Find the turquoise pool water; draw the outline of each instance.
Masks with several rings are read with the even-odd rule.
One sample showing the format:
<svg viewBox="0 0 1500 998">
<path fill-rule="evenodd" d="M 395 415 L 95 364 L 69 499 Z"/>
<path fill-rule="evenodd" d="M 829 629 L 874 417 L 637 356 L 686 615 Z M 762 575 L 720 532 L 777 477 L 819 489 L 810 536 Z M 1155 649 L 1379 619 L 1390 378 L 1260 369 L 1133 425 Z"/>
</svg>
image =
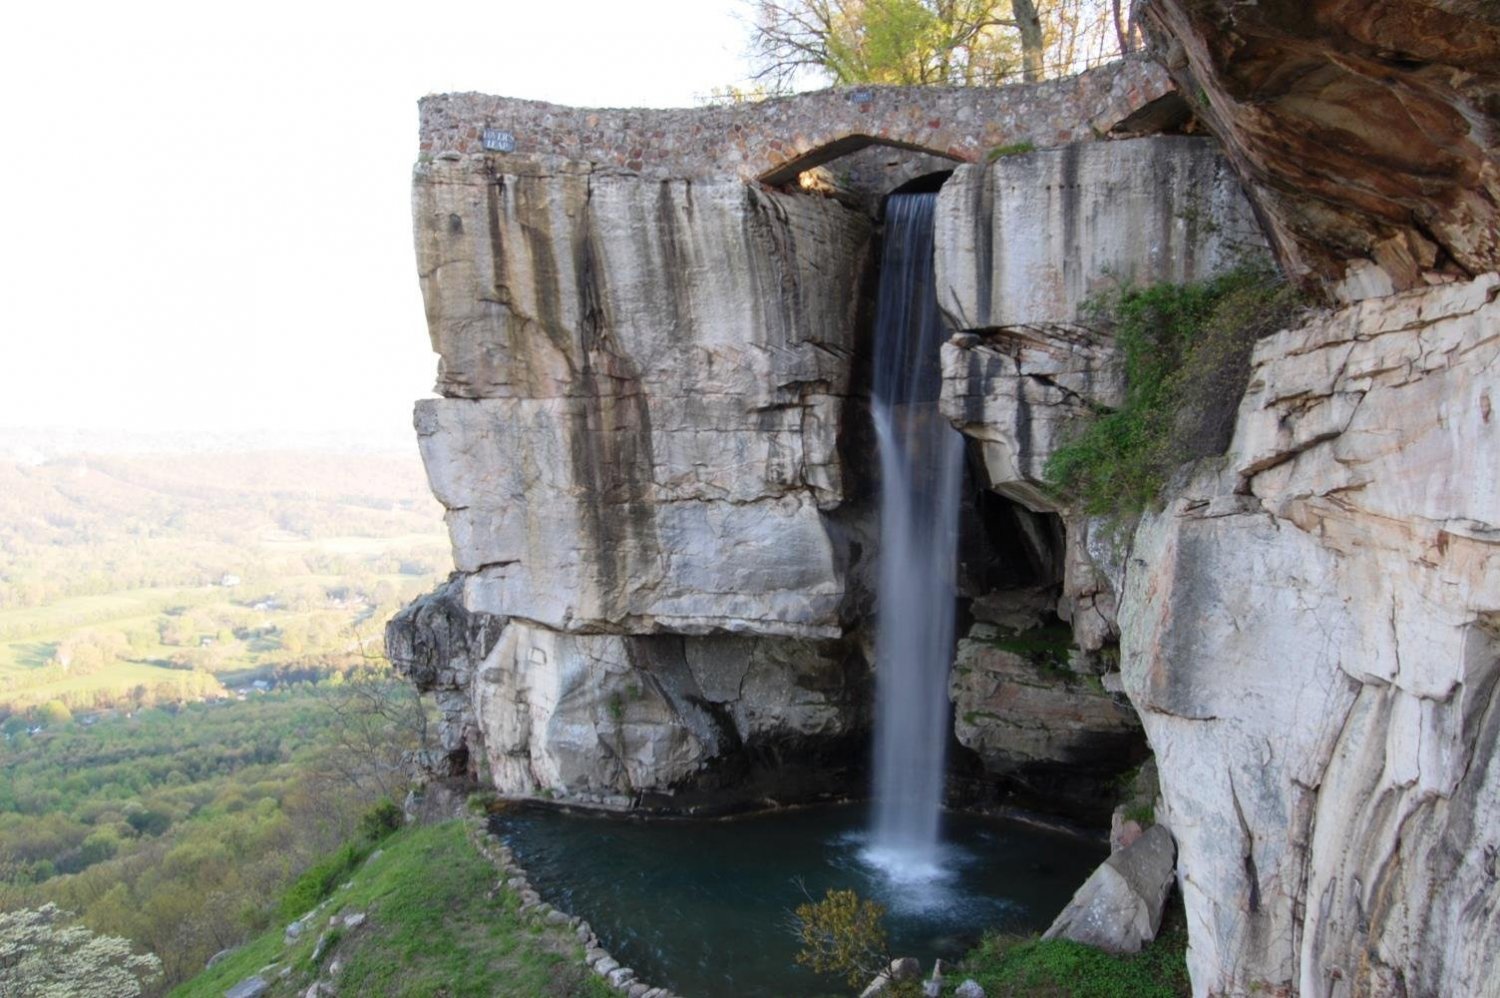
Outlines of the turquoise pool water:
<svg viewBox="0 0 1500 998">
<path fill-rule="evenodd" d="M 492 820 L 546 901 L 588 920 L 608 950 L 645 980 L 693 998 L 724 996 L 811 996 L 843 992 L 840 981 L 820 978 L 796 965 L 792 910 L 809 896 L 820 899 L 827 888 L 850 888 L 885 905 L 895 954 L 920 956 L 926 969 L 934 957 L 957 958 L 990 926 L 1019 931 L 1044 929 L 1107 852 L 1103 843 L 1014 821 L 955 813 L 944 814 L 941 872 L 928 879 L 894 883 L 867 852 L 867 805 L 836 805 L 723 820 L 636 820 L 521 806 Z"/>
</svg>

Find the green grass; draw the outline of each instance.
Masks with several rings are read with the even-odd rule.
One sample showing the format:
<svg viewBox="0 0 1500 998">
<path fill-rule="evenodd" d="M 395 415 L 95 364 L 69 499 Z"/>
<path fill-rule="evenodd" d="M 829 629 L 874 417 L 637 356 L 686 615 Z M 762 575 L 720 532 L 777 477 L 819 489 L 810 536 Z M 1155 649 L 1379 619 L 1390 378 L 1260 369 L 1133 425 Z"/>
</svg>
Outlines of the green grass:
<svg viewBox="0 0 1500 998">
<path fill-rule="evenodd" d="M 1187 939 L 1185 916 L 1175 894 L 1169 901 L 1157 939 L 1138 954 L 1120 957 L 1067 940 L 1043 941 L 1036 937 L 991 935 L 947 975 L 948 995 L 967 977 L 979 982 L 989 998 L 1176 998 L 1190 994 L 1185 958 Z"/>
<path fill-rule="evenodd" d="M 546 928 L 521 916 L 516 896 L 508 890 L 491 891 L 498 873 L 470 847 L 461 822 L 405 829 L 384 840 L 379 852 L 353 872 L 351 888 L 337 888 L 309 931 L 289 947 L 283 945 L 284 925 L 279 925 L 171 993 L 178 998 L 220 998 L 227 988 L 275 963 L 275 968 L 265 975 L 277 997 L 303 993 L 316 975 L 310 958 L 327 917 L 346 912 L 366 912 L 367 923 L 353 930 L 343 930 L 320 962 L 325 975 L 337 962 L 339 970 L 333 980 L 340 994 L 390 996 L 497 996 L 515 998 L 579 996 L 602 998 L 614 994 L 581 964 L 582 949 L 567 928 Z M 293 969 L 285 979 L 277 976 L 285 966 Z"/>
</svg>

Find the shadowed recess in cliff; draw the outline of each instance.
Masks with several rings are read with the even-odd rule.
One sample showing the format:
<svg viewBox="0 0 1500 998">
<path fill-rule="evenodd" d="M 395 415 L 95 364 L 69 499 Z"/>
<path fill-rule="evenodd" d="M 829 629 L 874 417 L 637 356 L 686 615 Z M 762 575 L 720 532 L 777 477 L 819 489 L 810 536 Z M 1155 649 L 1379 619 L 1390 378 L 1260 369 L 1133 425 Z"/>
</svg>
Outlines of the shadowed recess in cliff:
<svg viewBox="0 0 1500 998">
<path fill-rule="evenodd" d="M 887 201 L 886 236 L 877 301 L 872 409 L 881 470 L 881 559 L 877 648 L 877 695 L 875 769 L 875 829 L 869 859 L 898 879 L 931 879 L 939 874 L 938 841 L 948 714 L 947 675 L 953 644 L 955 552 L 963 441 L 937 411 L 941 382 L 937 356 L 946 332 L 937 305 L 933 279 L 933 222 L 935 193 L 895 195 Z"/>
</svg>

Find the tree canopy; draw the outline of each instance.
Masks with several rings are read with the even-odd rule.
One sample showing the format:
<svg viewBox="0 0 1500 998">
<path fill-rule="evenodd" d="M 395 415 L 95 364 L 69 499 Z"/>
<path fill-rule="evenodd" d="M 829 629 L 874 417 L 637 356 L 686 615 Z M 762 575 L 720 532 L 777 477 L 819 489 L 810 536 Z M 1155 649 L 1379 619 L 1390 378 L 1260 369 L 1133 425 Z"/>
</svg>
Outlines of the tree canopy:
<svg viewBox="0 0 1500 998">
<path fill-rule="evenodd" d="M 1133 33 L 1121 0 L 755 0 L 754 50 L 759 67 L 754 80 L 773 91 L 789 91 L 801 75 L 812 72 L 834 83 L 986 85 L 1064 75 L 1132 48 Z"/>
</svg>

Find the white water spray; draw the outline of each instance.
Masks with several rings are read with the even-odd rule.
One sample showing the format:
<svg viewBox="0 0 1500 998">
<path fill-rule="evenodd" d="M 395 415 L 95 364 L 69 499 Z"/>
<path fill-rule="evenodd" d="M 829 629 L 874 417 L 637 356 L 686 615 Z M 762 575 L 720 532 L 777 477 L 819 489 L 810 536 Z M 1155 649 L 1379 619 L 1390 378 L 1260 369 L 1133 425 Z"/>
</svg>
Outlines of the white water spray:
<svg viewBox="0 0 1500 998">
<path fill-rule="evenodd" d="M 937 308 L 933 269 L 933 222 L 936 194 L 908 194 L 889 197 L 875 324 L 875 364 L 872 406 L 881 473 L 881 566 L 878 598 L 875 823 L 868 858 L 897 880 L 928 880 L 940 876 L 939 835 L 949 711 L 947 684 L 953 644 L 957 523 L 963 452 L 962 436 L 939 415 L 938 398 L 941 385 L 939 349 L 947 334 Z"/>
</svg>

